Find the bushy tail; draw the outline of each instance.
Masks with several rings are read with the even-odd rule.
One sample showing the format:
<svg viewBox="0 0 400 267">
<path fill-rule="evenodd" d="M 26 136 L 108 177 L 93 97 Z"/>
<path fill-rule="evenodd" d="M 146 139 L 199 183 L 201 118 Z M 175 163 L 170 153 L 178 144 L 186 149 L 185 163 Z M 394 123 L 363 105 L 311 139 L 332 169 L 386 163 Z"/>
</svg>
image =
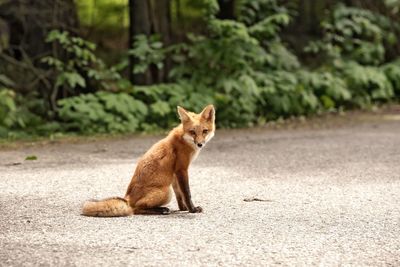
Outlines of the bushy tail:
<svg viewBox="0 0 400 267">
<path fill-rule="evenodd" d="M 82 215 L 86 216 L 101 217 L 109 217 L 128 216 L 133 214 L 133 210 L 129 205 L 126 199 L 117 197 L 113 197 L 115 198 L 110 198 L 102 200 L 90 200 L 85 202 L 82 209 Z"/>
</svg>

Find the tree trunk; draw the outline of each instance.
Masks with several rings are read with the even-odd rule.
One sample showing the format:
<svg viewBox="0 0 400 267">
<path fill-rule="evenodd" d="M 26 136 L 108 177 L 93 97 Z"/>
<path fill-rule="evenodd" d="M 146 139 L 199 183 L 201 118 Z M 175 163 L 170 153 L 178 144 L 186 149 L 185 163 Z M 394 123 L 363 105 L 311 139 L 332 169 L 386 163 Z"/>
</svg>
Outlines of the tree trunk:
<svg viewBox="0 0 400 267">
<path fill-rule="evenodd" d="M 147 36 L 154 34 L 159 34 L 164 45 L 167 45 L 171 43 L 171 29 L 170 4 L 171 0 L 130 0 L 129 3 L 130 25 L 129 38 L 129 47 L 133 47 L 134 42 L 134 38 L 136 35 L 143 34 Z M 156 82 L 166 82 L 168 70 L 171 62 L 167 59 L 162 70 L 158 70 L 155 66 L 150 66 L 150 69 L 143 74 L 130 74 L 130 80 L 135 84 L 144 85 Z M 130 60 L 130 70 L 132 70 L 136 63 L 136 59 L 132 57 Z"/>
<path fill-rule="evenodd" d="M 142 34 L 149 36 L 151 32 L 150 9 L 149 0 L 129 0 L 129 15 L 130 19 L 129 36 L 129 47 L 132 48 L 134 43 L 135 36 Z M 151 84 L 151 79 L 149 71 L 143 74 L 134 74 L 133 69 L 137 61 L 134 57 L 130 57 L 130 65 L 129 69 L 130 79 L 132 83 L 140 85 Z"/>
<path fill-rule="evenodd" d="M 160 36 L 164 46 L 168 46 L 171 42 L 171 23 L 170 4 L 170 0 L 151 0 L 152 14 L 151 18 L 152 22 L 152 32 Z M 162 69 L 158 69 L 154 66 L 152 66 L 153 81 L 158 82 L 162 82 L 167 80 L 167 74 L 169 70 L 171 63 L 169 59 L 165 59 L 164 66 Z"/>
</svg>

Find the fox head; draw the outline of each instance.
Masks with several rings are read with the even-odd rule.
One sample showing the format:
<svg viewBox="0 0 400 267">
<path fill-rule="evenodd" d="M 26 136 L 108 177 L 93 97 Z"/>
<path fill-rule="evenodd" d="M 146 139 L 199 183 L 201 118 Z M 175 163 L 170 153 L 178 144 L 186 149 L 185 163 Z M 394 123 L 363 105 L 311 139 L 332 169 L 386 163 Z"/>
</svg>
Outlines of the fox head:
<svg viewBox="0 0 400 267">
<path fill-rule="evenodd" d="M 178 113 L 183 126 L 184 133 L 183 137 L 186 142 L 190 145 L 197 149 L 204 147 L 207 142 L 214 136 L 215 128 L 215 109 L 213 105 L 209 105 L 204 108 L 202 112 L 198 114 L 186 111 L 185 109 L 179 106 L 177 108 Z"/>
</svg>

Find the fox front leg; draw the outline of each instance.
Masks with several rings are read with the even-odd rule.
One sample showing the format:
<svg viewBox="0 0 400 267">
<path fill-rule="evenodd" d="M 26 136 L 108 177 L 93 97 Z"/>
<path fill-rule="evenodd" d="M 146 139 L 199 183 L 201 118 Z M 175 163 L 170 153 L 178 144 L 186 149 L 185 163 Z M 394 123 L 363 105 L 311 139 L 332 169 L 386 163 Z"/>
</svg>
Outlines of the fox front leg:
<svg viewBox="0 0 400 267">
<path fill-rule="evenodd" d="M 191 194 L 189 186 L 189 179 L 187 170 L 181 170 L 176 173 L 176 175 L 178 184 L 180 191 L 182 194 L 183 201 L 186 205 L 186 206 L 190 213 L 199 213 L 203 211 L 203 209 L 199 206 L 195 207 L 191 199 Z M 178 204 L 179 206 L 179 201 Z"/>
<path fill-rule="evenodd" d="M 187 211 L 188 209 L 185 204 L 183 198 L 181 191 L 179 187 L 179 186 L 176 176 L 172 184 L 175 194 L 178 205 L 180 211 Z"/>
</svg>

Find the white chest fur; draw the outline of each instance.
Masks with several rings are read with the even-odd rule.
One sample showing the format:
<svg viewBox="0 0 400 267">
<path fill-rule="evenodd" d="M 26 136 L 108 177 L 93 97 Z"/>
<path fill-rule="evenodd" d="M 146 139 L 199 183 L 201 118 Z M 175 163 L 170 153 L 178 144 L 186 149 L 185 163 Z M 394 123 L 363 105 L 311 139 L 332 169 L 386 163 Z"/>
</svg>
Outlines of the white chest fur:
<svg viewBox="0 0 400 267">
<path fill-rule="evenodd" d="M 191 163 L 196 160 L 197 157 L 200 152 L 201 149 L 199 149 L 195 148 L 194 152 L 192 153 L 190 161 Z"/>
<path fill-rule="evenodd" d="M 194 151 L 192 153 L 190 157 L 190 162 L 193 162 L 197 157 L 201 149 L 199 148 L 195 145 L 193 137 L 187 134 L 186 133 L 183 137 L 186 142 L 192 147 Z"/>
</svg>

